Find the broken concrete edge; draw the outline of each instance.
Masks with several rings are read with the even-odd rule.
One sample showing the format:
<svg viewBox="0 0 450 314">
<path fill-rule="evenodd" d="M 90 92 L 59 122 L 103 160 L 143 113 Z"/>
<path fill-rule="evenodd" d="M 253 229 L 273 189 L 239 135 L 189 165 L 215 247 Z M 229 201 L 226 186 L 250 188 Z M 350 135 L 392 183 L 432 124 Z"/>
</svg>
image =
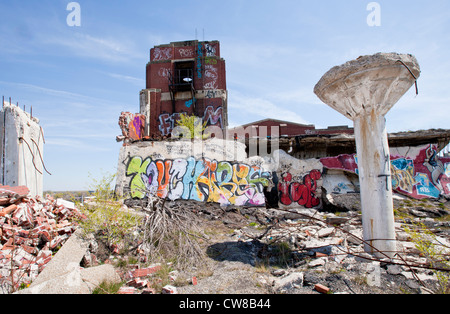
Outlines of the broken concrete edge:
<svg viewBox="0 0 450 314">
<path fill-rule="evenodd" d="M 85 268 L 80 267 L 80 262 L 89 249 L 90 241 L 94 239 L 93 235 L 85 235 L 82 229 L 77 229 L 47 265 L 32 284 L 27 288 L 16 292 L 16 294 L 90 294 L 99 285 L 103 282 L 110 282 L 115 283 L 122 281 L 112 265 L 108 264 L 93 267 Z"/>
<path fill-rule="evenodd" d="M 341 65 L 334 66 L 330 70 L 326 72 L 315 86 L 313 91 L 316 95 L 321 93 L 325 88 L 335 82 L 355 73 L 357 71 L 366 71 L 373 68 L 378 67 L 397 65 L 401 66 L 401 63 L 405 64 L 417 79 L 421 75 L 420 67 L 416 58 L 412 54 L 386 53 L 382 53 L 380 52 L 373 55 L 369 55 L 361 56 L 354 60 L 351 60 Z M 319 95 L 318 96 L 321 100 L 325 102 Z"/>
<path fill-rule="evenodd" d="M 97 288 L 102 282 L 114 283 L 121 282 L 120 278 L 117 274 L 113 266 L 109 264 L 97 266 L 83 269 L 79 267 L 75 267 L 67 273 L 57 277 L 47 280 L 14 293 L 15 294 L 92 294 L 95 288 Z"/>
<path fill-rule="evenodd" d="M 43 158 L 44 154 L 44 135 L 42 127 L 39 124 L 39 120 L 15 105 L 5 103 L 1 109 L 2 119 L 0 119 L 0 128 L 4 131 L 0 133 L 0 146 L 4 152 L 2 162 L 3 170 L 0 174 L 0 182 L 12 186 L 26 186 L 30 191 L 32 195 L 43 196 L 43 180 L 45 167 Z"/>
</svg>

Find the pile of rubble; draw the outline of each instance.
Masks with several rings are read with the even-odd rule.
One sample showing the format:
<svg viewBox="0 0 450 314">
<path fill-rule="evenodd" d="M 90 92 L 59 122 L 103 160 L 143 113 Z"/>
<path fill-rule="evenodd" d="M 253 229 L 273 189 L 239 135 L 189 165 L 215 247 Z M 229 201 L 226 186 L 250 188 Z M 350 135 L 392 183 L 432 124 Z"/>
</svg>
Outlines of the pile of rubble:
<svg viewBox="0 0 450 314">
<path fill-rule="evenodd" d="M 79 220 L 86 217 L 76 208 L 72 202 L 68 202 L 61 199 L 56 200 L 48 195 L 44 198 L 38 197 L 29 197 L 29 190 L 25 187 L 18 187 L 0 186 L 0 293 L 10 293 L 26 286 L 38 276 L 46 266 L 54 254 L 75 231 Z"/>
</svg>

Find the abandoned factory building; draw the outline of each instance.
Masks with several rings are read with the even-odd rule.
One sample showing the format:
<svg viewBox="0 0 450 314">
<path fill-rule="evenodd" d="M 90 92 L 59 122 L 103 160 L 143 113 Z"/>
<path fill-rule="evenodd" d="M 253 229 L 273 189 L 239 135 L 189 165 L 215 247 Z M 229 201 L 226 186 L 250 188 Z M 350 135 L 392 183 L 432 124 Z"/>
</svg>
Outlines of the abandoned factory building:
<svg viewBox="0 0 450 314">
<path fill-rule="evenodd" d="M 150 59 L 146 67 L 146 86 L 140 93 L 140 113 L 122 112 L 119 118 L 119 125 L 122 132 L 116 139 L 123 142 L 119 157 L 116 191 L 127 198 L 142 200 L 155 190 L 158 196 L 174 200 L 178 199 L 217 202 L 224 205 L 253 206 L 265 206 L 265 190 L 270 191 L 271 204 L 281 206 L 302 205 L 308 207 L 322 207 L 322 196 L 329 201 L 330 195 L 348 195 L 359 192 L 358 175 L 359 171 L 354 128 L 347 126 L 331 126 L 324 128 L 269 118 L 228 129 L 228 97 L 225 62 L 221 55 L 219 42 L 193 40 L 160 45 L 150 48 Z M 448 153 L 450 130 L 432 129 L 417 131 L 408 131 L 388 134 L 391 167 L 392 191 L 415 198 L 437 198 L 450 195 L 450 157 Z M 182 114 L 201 118 L 204 124 L 223 131 L 222 138 L 215 137 L 202 141 L 187 141 L 170 138 Z"/>
<path fill-rule="evenodd" d="M 224 136 L 245 141 L 248 147 L 250 139 L 274 140 L 271 131 L 273 127 L 277 130 L 276 139 L 279 143 L 279 148 L 299 159 L 331 157 L 343 154 L 352 154 L 356 152 L 356 147 L 353 128 L 348 126 L 331 126 L 324 129 L 318 129 L 314 126 L 267 118 L 263 120 L 253 122 L 237 127 L 228 129 L 228 97 L 225 60 L 220 56 L 220 41 L 204 41 L 192 40 L 160 45 L 150 48 L 150 60 L 146 66 L 146 88 L 140 92 L 140 112 L 136 114 L 123 112 L 119 120 L 123 135 L 118 136 L 118 141 L 131 142 L 145 140 L 161 140 L 169 138 L 174 127 L 182 114 L 194 115 L 202 119 L 206 126 L 216 126 L 224 131 Z M 450 143 L 450 130 L 426 130 L 411 132 L 402 132 L 388 135 L 390 148 L 413 147 L 428 144 L 435 144 L 440 152 Z M 235 132 L 239 129 L 244 130 L 245 139 L 237 137 Z"/>
</svg>

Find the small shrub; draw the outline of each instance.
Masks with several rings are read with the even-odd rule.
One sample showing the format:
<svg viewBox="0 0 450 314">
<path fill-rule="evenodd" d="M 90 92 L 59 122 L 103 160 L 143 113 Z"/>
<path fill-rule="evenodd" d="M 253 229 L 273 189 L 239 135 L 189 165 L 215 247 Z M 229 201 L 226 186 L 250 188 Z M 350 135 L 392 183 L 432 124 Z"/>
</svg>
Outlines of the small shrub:
<svg viewBox="0 0 450 314">
<path fill-rule="evenodd" d="M 424 224 L 415 222 L 413 228 L 405 227 L 405 231 L 409 234 L 418 251 L 426 258 L 431 268 L 436 268 L 435 272 L 438 282 L 438 288 L 435 292 L 439 294 L 450 294 L 450 262 L 444 246 L 440 244 L 435 234 L 428 229 Z"/>
<path fill-rule="evenodd" d="M 93 186 L 94 194 L 94 200 L 83 206 L 78 206 L 83 213 L 87 218 L 79 222 L 86 234 L 92 233 L 106 244 L 109 249 L 122 246 L 126 243 L 125 239 L 130 236 L 134 232 L 141 222 L 142 218 L 136 214 L 122 210 L 122 204 L 114 195 L 112 188 L 112 182 L 115 176 L 111 175 L 103 177 L 100 181 L 95 181 Z"/>
</svg>

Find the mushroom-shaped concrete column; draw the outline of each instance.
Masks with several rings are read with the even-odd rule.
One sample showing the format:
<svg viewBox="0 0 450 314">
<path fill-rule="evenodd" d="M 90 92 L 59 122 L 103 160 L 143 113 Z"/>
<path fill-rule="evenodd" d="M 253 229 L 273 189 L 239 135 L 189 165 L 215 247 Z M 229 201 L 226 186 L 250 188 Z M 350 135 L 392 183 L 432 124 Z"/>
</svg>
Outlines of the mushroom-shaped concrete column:
<svg viewBox="0 0 450 314">
<path fill-rule="evenodd" d="M 379 53 L 371 56 L 364 56 L 331 69 L 323 76 L 314 88 L 315 94 L 325 103 L 350 119 L 354 121 L 355 136 L 357 151 L 358 175 L 359 173 L 364 238 L 365 242 L 365 251 L 374 254 L 379 257 L 393 257 L 396 250 L 395 236 L 389 149 L 385 121 L 385 115 L 394 105 L 411 87 L 420 75 L 420 68 L 415 57 L 408 54 L 386 53 Z"/>
</svg>

